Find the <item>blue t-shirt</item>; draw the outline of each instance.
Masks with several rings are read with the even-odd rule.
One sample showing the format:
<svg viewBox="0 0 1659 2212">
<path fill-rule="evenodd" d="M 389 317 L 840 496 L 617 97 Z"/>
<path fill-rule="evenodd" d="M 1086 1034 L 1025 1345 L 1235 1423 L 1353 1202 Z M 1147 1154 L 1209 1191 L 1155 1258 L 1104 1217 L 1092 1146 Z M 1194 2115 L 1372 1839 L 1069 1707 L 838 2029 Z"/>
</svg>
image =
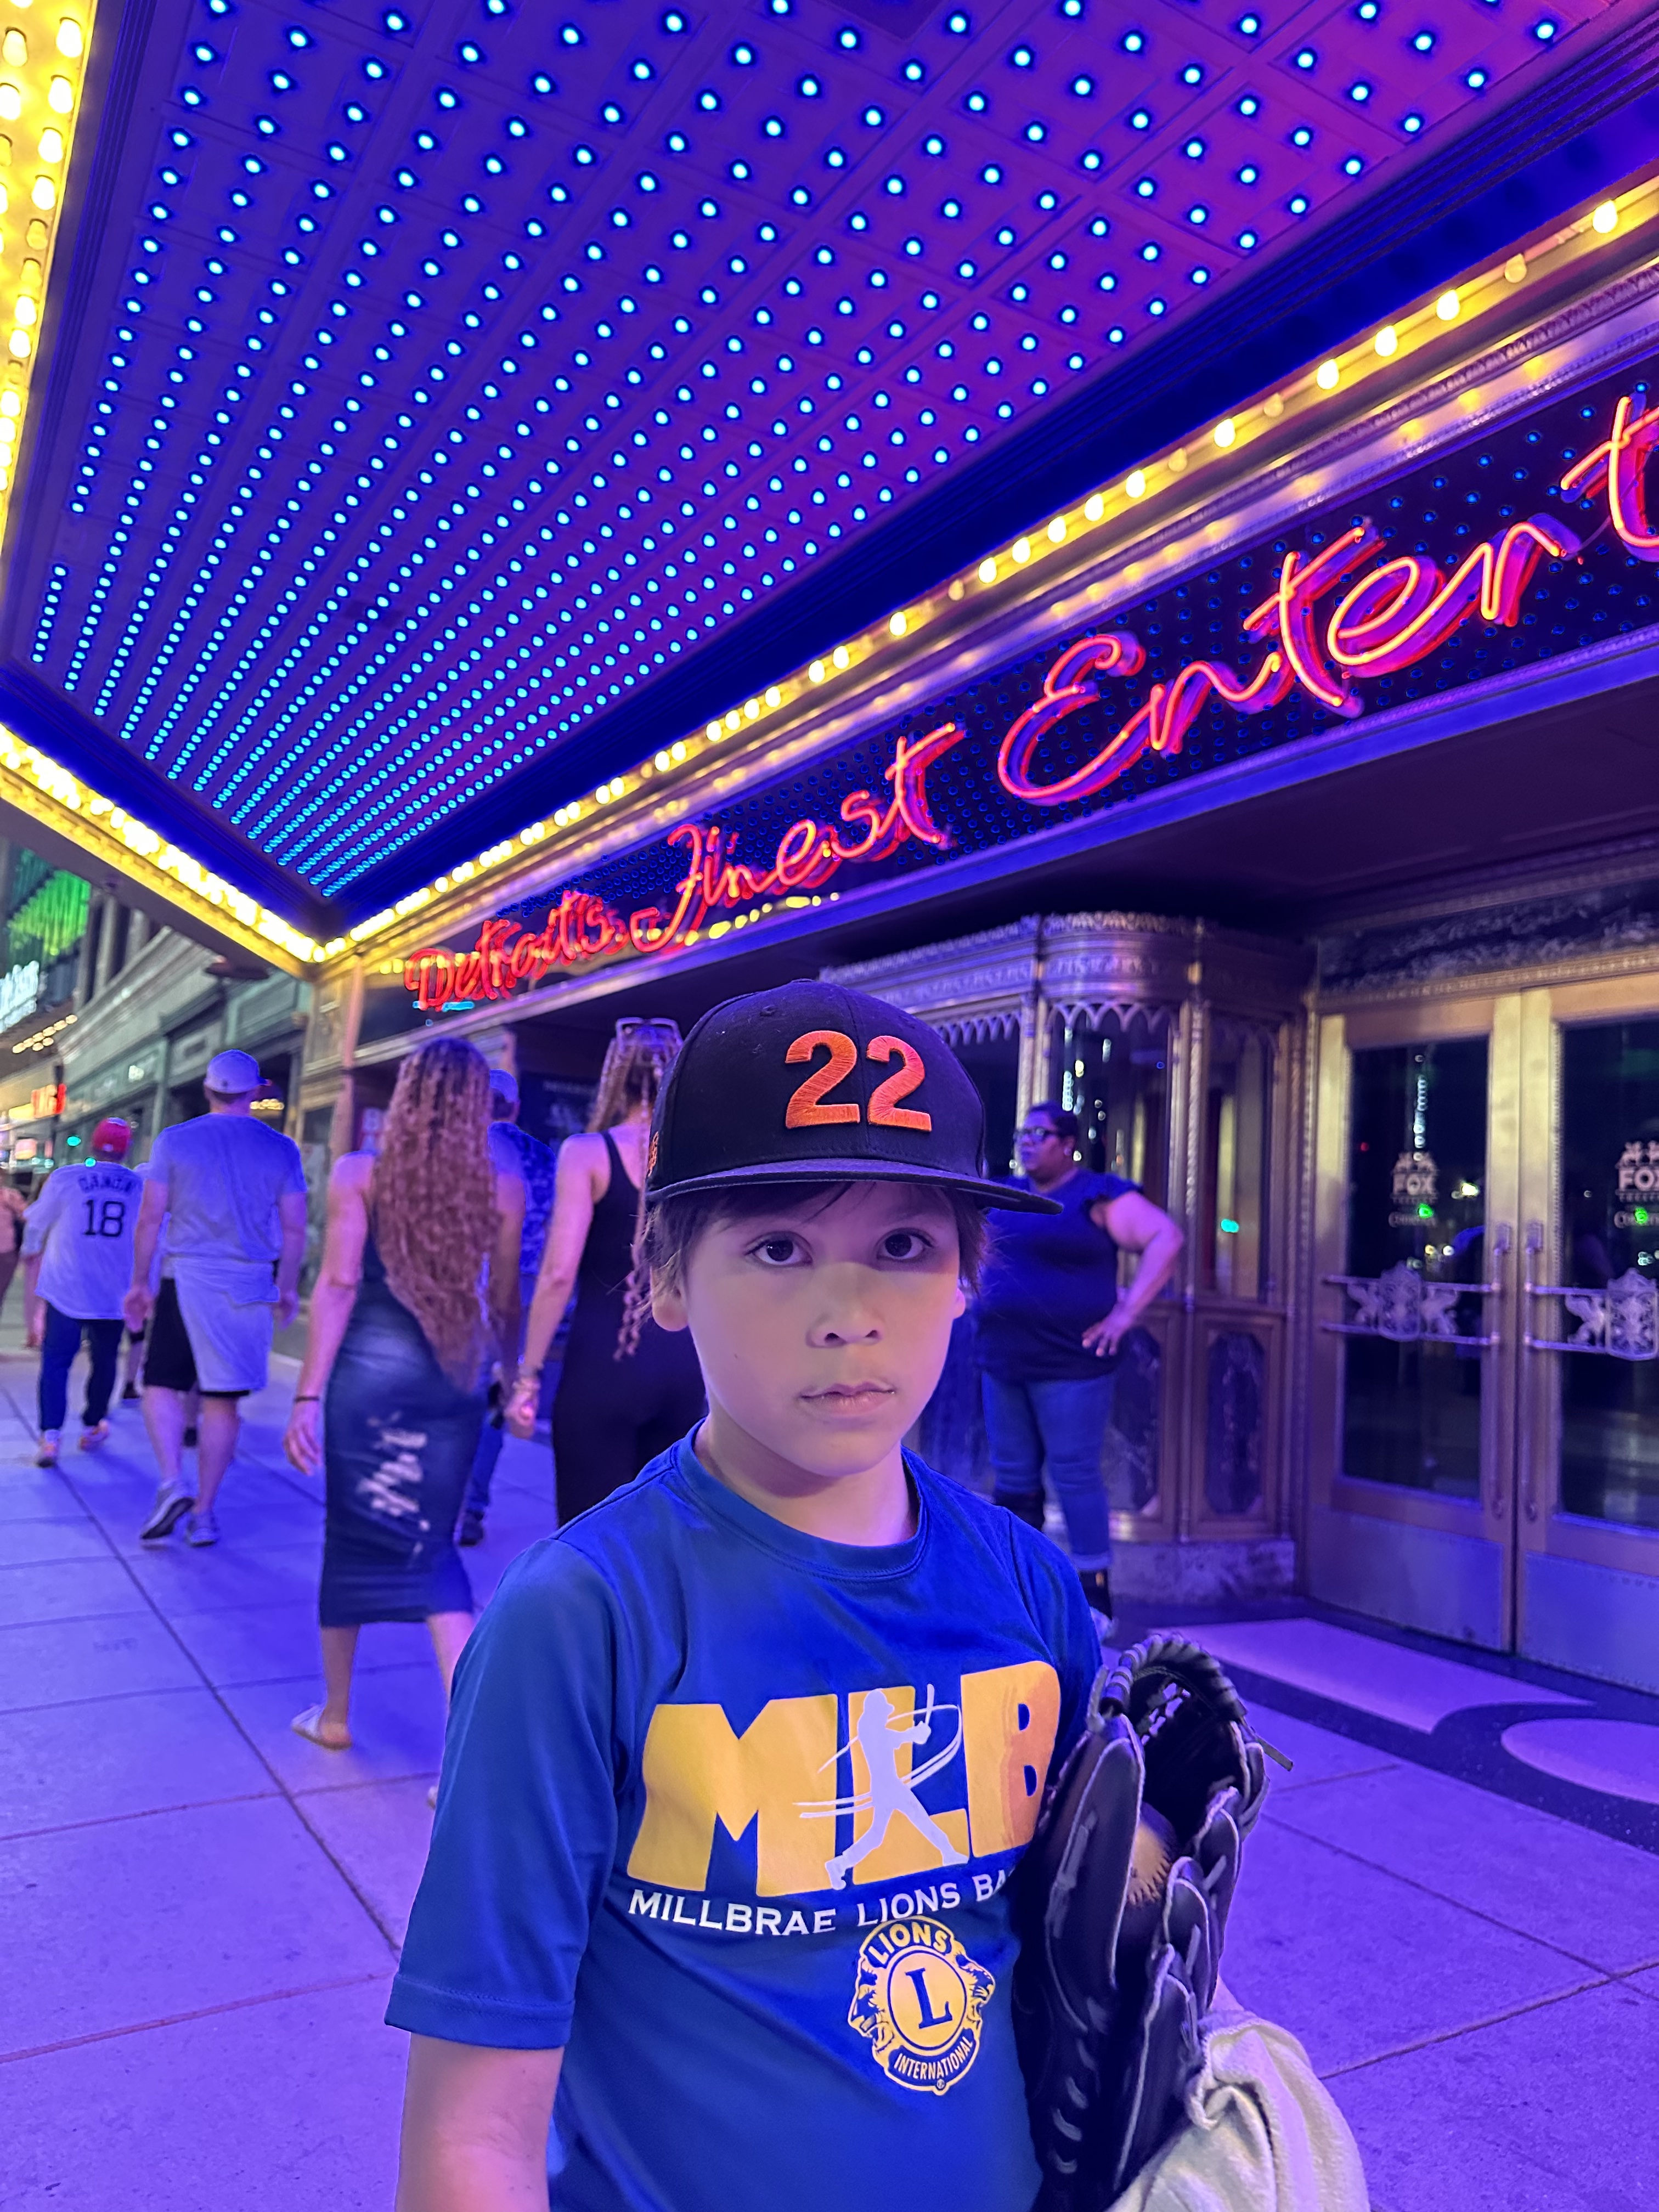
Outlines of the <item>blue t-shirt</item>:
<svg viewBox="0 0 1659 2212">
<path fill-rule="evenodd" d="M 555 1198 L 556 1161 L 550 1149 L 509 1121 L 492 1122 L 488 1131 L 492 1160 L 498 1171 L 518 1175 L 525 1184 L 526 1198 L 520 1262 L 520 1278 L 533 1278 L 539 1270 Z"/>
<path fill-rule="evenodd" d="M 1091 1218 L 1091 1209 L 1139 1188 L 1120 1176 L 1079 1170 L 1045 1194 L 1060 1202 L 1060 1214 L 1001 1212 L 996 1216 L 975 1312 L 976 1358 L 984 1371 L 1006 1382 L 1092 1379 L 1111 1371 L 1118 1355 L 1100 1356 L 1082 1344 L 1084 1332 L 1107 1315 L 1117 1300 L 1118 1246 Z M 1032 1188 L 1022 1179 L 1016 1179 L 1015 1188 Z"/>
<path fill-rule="evenodd" d="M 447 2040 L 502 2048 L 567 2049 L 555 2115 L 564 2163 L 551 2198 L 562 2212 L 836 2212 L 922 2195 L 957 2212 L 1028 2212 L 1038 2189 L 1010 2009 L 1016 1942 L 1006 1884 L 1032 1832 L 1046 1784 L 1079 1731 L 1098 1652 L 1076 1574 L 1036 1531 L 911 1460 L 917 1531 L 895 1547 L 852 1547 L 803 1535 L 745 1503 L 706 1473 L 686 1442 L 509 1569 L 459 1664 L 433 1842 L 387 2014 L 390 2025 Z"/>
</svg>

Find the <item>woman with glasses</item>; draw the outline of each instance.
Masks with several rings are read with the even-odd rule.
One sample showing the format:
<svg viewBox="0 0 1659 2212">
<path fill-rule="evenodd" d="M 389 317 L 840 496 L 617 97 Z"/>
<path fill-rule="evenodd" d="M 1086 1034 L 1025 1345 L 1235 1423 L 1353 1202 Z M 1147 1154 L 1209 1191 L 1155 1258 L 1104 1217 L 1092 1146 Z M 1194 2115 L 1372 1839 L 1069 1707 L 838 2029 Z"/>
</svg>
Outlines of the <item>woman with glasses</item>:
<svg viewBox="0 0 1659 2212">
<path fill-rule="evenodd" d="M 1121 1345 L 1171 1274 L 1184 1241 L 1179 1225 L 1133 1183 L 1079 1165 L 1078 1118 L 1056 1103 L 1044 1102 L 1030 1107 L 1016 1137 L 1022 1182 L 1060 1204 L 1060 1214 L 1012 1214 L 999 1223 L 975 1310 L 975 1349 L 981 1372 L 986 1436 L 997 1501 L 1039 1528 L 1043 1524 L 1045 1471 L 1066 1518 L 1070 1553 L 1092 1607 L 1111 1618 L 1109 1509 L 1102 1462 Z M 1121 1249 L 1141 1255 L 1133 1287 L 1120 1296 L 1117 1255 Z"/>
<path fill-rule="evenodd" d="M 574 1289 L 576 1302 L 552 1409 L 552 1435 L 558 1516 L 561 1526 L 627 1481 L 690 1430 L 705 1410 L 702 1376 L 688 1332 L 665 1333 L 650 1316 L 648 1275 L 635 1256 L 642 1222 L 647 1143 L 656 1097 L 680 1048 L 680 1033 L 672 1021 L 620 1021 L 602 1068 L 586 1133 L 565 1139 L 557 1158 L 553 1212 L 526 1330 L 524 1358 L 504 1412 L 505 1426 L 521 1439 L 533 1432 L 543 1364 Z"/>
</svg>

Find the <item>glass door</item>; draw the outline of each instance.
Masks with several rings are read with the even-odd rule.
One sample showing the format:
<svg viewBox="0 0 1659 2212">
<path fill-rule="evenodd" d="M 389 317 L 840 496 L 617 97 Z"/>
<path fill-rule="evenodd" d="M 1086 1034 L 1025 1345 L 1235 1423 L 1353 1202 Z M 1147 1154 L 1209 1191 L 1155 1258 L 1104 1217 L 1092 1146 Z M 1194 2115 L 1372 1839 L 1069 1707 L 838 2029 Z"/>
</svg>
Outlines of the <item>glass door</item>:
<svg viewBox="0 0 1659 2212">
<path fill-rule="evenodd" d="M 1495 1061 L 1490 1001 L 1462 1015 L 1433 1008 L 1438 1035 L 1425 1034 L 1410 1015 L 1392 1017 L 1395 1035 L 1327 1022 L 1320 1128 L 1321 1261 L 1314 1353 L 1315 1463 L 1308 1551 L 1310 1588 L 1329 1601 L 1441 1634 L 1502 1648 L 1510 1636 L 1505 1387 L 1513 1357 L 1504 1324 L 1510 1231 L 1494 1202 L 1494 1152 L 1513 1176 L 1512 1080 Z"/>
<path fill-rule="evenodd" d="M 1607 985 L 1536 994 L 1537 1062 L 1558 1109 L 1542 1116 L 1528 1178 L 1539 1201 L 1526 1230 L 1523 1291 L 1527 1311 L 1521 1376 L 1518 1647 L 1532 1656 L 1649 1688 L 1659 1688 L 1659 1014 L 1644 1009 L 1596 1020 L 1581 1017 L 1607 1008 Z M 1656 986 L 1647 980 L 1617 994 L 1650 1001 Z"/>
<path fill-rule="evenodd" d="M 1659 1691 L 1659 975 L 1500 994 L 1482 1002 L 1328 1017 L 1322 1026 L 1316 1160 L 1317 1284 L 1311 1344 L 1307 1587 L 1325 1601 L 1404 1625 Z"/>
</svg>

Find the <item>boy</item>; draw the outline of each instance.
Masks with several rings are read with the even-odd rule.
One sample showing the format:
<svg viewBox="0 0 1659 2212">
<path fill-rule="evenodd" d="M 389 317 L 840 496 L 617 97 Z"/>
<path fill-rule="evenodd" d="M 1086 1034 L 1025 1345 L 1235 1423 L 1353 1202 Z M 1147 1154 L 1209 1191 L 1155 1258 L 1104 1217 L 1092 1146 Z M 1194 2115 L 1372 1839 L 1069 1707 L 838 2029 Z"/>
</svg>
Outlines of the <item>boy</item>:
<svg viewBox="0 0 1659 2212">
<path fill-rule="evenodd" d="M 134 1235 L 143 1190 L 141 1176 L 124 1164 L 133 1134 L 127 1121 L 112 1116 L 100 1121 L 92 1132 L 90 1160 L 61 1166 L 52 1175 L 27 1218 L 22 1244 L 27 1296 L 28 1342 L 40 1347 L 38 1466 L 56 1465 L 67 1414 L 69 1372 L 84 1337 L 91 1348 L 79 1445 L 88 1450 L 105 1443 L 110 1433 L 107 1413 L 116 1379 L 122 1328 L 122 1302 L 131 1268 Z"/>
<path fill-rule="evenodd" d="M 1047 1780 L 1078 1731 L 1099 1650 L 1079 1578 L 1039 1533 L 903 1456 L 901 1441 L 932 1394 L 981 1250 L 984 1206 L 1043 1209 L 1048 1201 L 983 1178 L 979 1097 L 937 1033 L 888 1005 L 828 984 L 801 982 L 726 1004 L 696 1024 L 660 1099 L 647 1159 L 647 1249 L 657 1320 L 694 1336 L 710 1413 L 687 1440 L 512 1569 L 459 1662 L 434 1840 L 387 2020 L 412 2032 L 399 2212 L 507 2212 L 547 2203 L 547 2124 L 557 2088 L 560 2212 L 879 2212 L 921 2199 L 962 2212 L 1027 2212 L 1039 2190 L 1012 2021 L 1011 1875 L 1032 1833 Z"/>
</svg>

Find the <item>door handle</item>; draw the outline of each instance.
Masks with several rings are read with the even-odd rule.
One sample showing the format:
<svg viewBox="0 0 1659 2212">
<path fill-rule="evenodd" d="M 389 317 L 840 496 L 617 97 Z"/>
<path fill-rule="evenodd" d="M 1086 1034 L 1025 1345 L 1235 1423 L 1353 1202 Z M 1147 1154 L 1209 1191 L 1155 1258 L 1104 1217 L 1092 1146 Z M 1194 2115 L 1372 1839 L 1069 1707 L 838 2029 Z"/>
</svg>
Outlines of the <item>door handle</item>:
<svg viewBox="0 0 1659 2212">
<path fill-rule="evenodd" d="M 1511 1296 L 1507 1264 L 1513 1244 L 1512 1225 L 1505 1222 L 1495 1225 L 1486 1273 L 1490 1276 L 1498 1303 L 1498 1327 L 1491 1334 L 1494 1341 L 1501 1341 L 1504 1332 L 1504 1313 Z M 1495 1464 L 1489 1492 L 1489 1508 L 1493 1518 L 1500 1520 L 1505 1516 L 1508 1503 L 1507 1490 L 1499 1470 Z"/>
<path fill-rule="evenodd" d="M 1519 1406 L 1519 1443 L 1522 1470 L 1522 1508 L 1527 1521 L 1535 1523 L 1540 1515 L 1537 1439 L 1532 1418 L 1531 1300 L 1537 1281 L 1538 1259 L 1545 1246 L 1544 1224 L 1535 1220 L 1528 1222 L 1524 1243 L 1522 1330 L 1522 1384 Z"/>
</svg>

